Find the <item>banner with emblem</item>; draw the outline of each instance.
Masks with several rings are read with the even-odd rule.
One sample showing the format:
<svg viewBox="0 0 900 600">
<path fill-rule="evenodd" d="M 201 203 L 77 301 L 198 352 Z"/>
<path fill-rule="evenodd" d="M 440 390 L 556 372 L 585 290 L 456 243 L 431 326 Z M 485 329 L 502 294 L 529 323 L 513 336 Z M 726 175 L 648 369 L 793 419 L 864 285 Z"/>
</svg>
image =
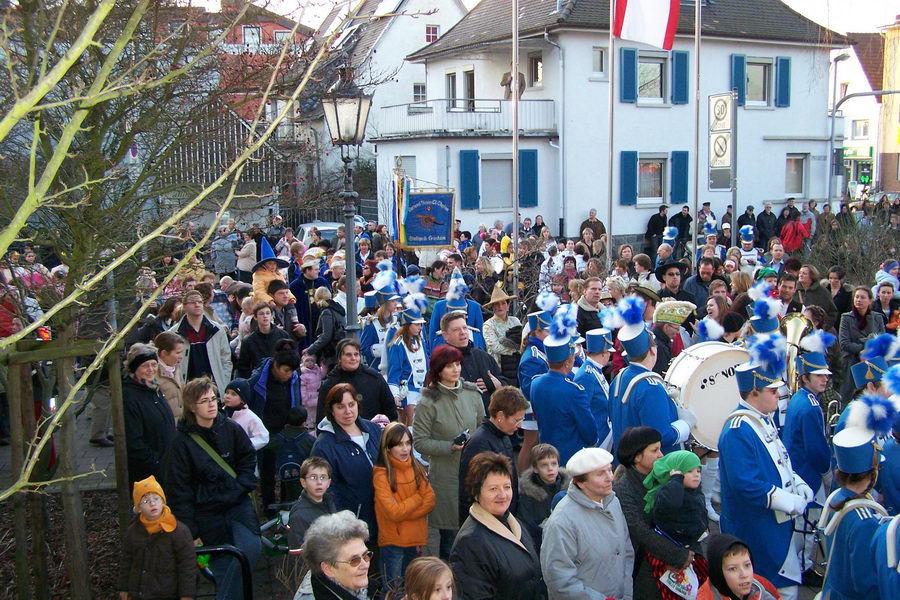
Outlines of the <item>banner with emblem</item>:
<svg viewBox="0 0 900 600">
<path fill-rule="evenodd" d="M 400 246 L 406 248 L 443 248 L 452 245 L 454 220 L 453 216 L 454 198 L 454 191 L 437 190 L 431 191 L 411 190 L 407 187 L 398 202 L 400 218 Z"/>
</svg>

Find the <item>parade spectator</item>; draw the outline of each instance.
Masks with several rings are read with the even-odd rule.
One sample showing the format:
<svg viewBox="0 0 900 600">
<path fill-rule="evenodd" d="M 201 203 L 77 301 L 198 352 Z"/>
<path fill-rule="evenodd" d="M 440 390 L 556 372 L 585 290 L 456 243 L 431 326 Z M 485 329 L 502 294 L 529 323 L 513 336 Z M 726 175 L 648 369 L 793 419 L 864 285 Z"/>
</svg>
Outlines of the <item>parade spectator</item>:
<svg viewBox="0 0 900 600">
<path fill-rule="evenodd" d="M 213 257 L 213 266 L 215 273 L 219 276 L 229 275 L 231 276 L 236 274 L 237 264 L 237 256 L 235 253 L 235 245 L 228 231 L 227 226 L 220 226 L 217 232 L 217 236 L 211 243 L 210 247 Z"/>
<path fill-rule="evenodd" d="M 543 527 L 551 513 L 555 497 L 569 487 L 571 479 L 566 470 L 559 466 L 559 452 L 550 444 L 542 443 L 532 447 L 530 467 L 521 474 L 518 483 L 519 496 L 516 516 L 524 527 L 529 531 L 535 543 L 536 550 L 540 552 L 543 534 Z"/>
<path fill-rule="evenodd" d="M 272 217 L 271 225 L 266 232 L 266 239 L 273 248 L 285 234 L 285 228 L 283 224 L 283 218 L 277 214 Z"/>
<path fill-rule="evenodd" d="M 601 308 L 600 301 L 600 296 L 602 291 L 603 283 L 599 277 L 592 277 L 585 280 L 585 288 L 583 296 L 577 301 L 577 317 L 576 317 L 578 332 L 583 336 L 587 331 L 601 327 L 599 312 Z"/>
<path fill-rule="evenodd" d="M 778 299 L 782 302 L 785 308 L 785 314 L 801 312 L 802 308 L 802 304 L 799 299 L 795 298 L 797 289 L 798 282 L 797 277 L 789 273 L 785 272 L 779 279 L 778 283 L 777 292 Z"/>
<path fill-rule="evenodd" d="M 675 247 L 681 251 L 675 255 L 680 256 L 684 249 L 684 245 L 691 239 L 691 223 L 694 219 L 690 214 L 690 209 L 687 205 L 683 205 L 680 211 L 674 215 L 669 220 L 668 225 L 678 229 L 678 233 L 676 239 L 677 245 Z"/>
<path fill-rule="evenodd" d="M 491 598 L 499 600 L 535 600 L 541 596 L 541 565 L 531 537 L 509 510 L 512 499 L 513 474 L 511 462 L 507 457 L 491 452 L 485 452 L 473 457 L 465 483 L 469 493 L 475 500 L 453 546 L 449 560 L 462 598 Z"/>
<path fill-rule="evenodd" d="M 354 338 L 346 338 L 337 343 L 336 350 L 337 362 L 322 382 L 318 392 L 317 419 L 326 414 L 324 410 L 327 396 L 332 387 L 338 384 L 345 383 L 352 385 L 359 395 L 359 414 L 364 419 L 370 420 L 379 414 L 385 415 L 389 421 L 398 421 L 397 405 L 387 383 L 380 373 L 362 364 L 360 343 Z"/>
<path fill-rule="evenodd" d="M 414 560 L 410 565 L 405 574 L 404 584 L 405 600 L 451 600 L 457 595 L 452 571 L 449 565 L 439 558 L 430 556 L 424 556 Z"/>
<path fill-rule="evenodd" d="M 333 386 L 328 392 L 323 410 L 324 419 L 318 424 L 318 435 L 311 455 L 327 459 L 332 469 L 332 491 L 337 509 L 351 511 L 368 524 L 370 531 L 377 532 L 374 502 L 374 487 L 372 477 L 372 469 L 377 458 L 380 439 L 382 432 L 379 426 L 360 416 L 357 390 L 350 384 L 343 383 Z"/>
<path fill-rule="evenodd" d="M 226 416 L 238 423 L 249 437 L 254 450 L 258 451 L 267 445 L 270 438 L 269 433 L 259 417 L 249 409 L 247 403 L 251 401 L 252 397 L 251 387 L 246 379 L 237 378 L 231 381 L 226 388 L 222 398 Z"/>
<path fill-rule="evenodd" d="M 171 409 L 157 386 L 158 358 L 155 348 L 147 344 L 135 343 L 129 349 L 125 359 L 126 376 L 122 383 L 124 403 L 124 413 L 129 481 L 130 485 L 151 476 L 161 476 L 161 462 L 175 435 L 175 420 Z M 104 437 L 90 440 L 95 446 L 112 447 L 111 441 Z M 98 419 L 96 411 L 92 418 Z"/>
<path fill-rule="evenodd" d="M 181 297 L 170 297 L 165 300 L 157 312 L 155 316 L 150 317 L 140 328 L 137 338 L 137 340 L 143 343 L 150 343 L 158 334 L 171 328 L 177 319 L 176 316 L 181 310 Z"/>
<path fill-rule="evenodd" d="M 698 308 L 698 316 L 702 318 L 705 314 L 706 309 L 705 305 L 709 294 L 709 285 L 712 280 L 715 271 L 716 265 L 715 259 L 707 258 L 702 258 L 699 263 L 697 274 L 693 275 L 686 280 L 683 285 L 683 291 L 690 295 L 694 299 L 689 301 L 693 302 Z"/>
<path fill-rule="evenodd" d="M 797 301 L 804 306 L 819 306 L 825 310 L 827 321 L 832 323 L 838 318 L 838 312 L 831 295 L 820 283 L 820 277 L 819 272 L 813 265 L 804 264 L 799 271 L 798 284 L 796 295 Z"/>
<path fill-rule="evenodd" d="M 851 368 L 860 361 L 860 354 L 864 347 L 866 340 L 877 334 L 884 333 L 884 321 L 880 315 L 872 310 L 873 297 L 870 290 L 866 287 L 859 286 L 853 290 L 853 306 L 850 311 L 842 314 L 839 329 L 839 342 L 841 350 L 841 359 L 844 366 L 844 376 L 841 394 L 845 402 L 850 402 L 854 390 L 854 384 Z"/>
<path fill-rule="evenodd" d="M 316 600 L 357 600 L 365 597 L 369 586 L 369 572 L 373 555 L 366 545 L 369 538 L 369 528 L 366 522 L 355 517 L 351 511 L 343 510 L 337 513 L 320 517 L 309 526 L 301 549 L 301 553 L 311 573 L 311 584 L 313 596 Z"/>
<path fill-rule="evenodd" d="M 487 352 L 475 346 L 469 337 L 469 328 L 466 321 L 466 313 L 456 312 L 449 312 L 442 317 L 440 324 L 446 344 L 458 349 L 462 355 L 462 377 L 465 381 L 473 383 L 482 396 L 485 410 L 490 402 L 490 395 L 499 387 L 508 383 L 501 373 L 499 365 Z"/>
<path fill-rule="evenodd" d="M 315 303 L 319 310 L 319 314 L 313 343 L 303 352 L 315 355 L 318 362 L 322 364 L 327 368 L 333 366 L 336 362 L 336 344 L 346 336 L 346 314 L 344 308 L 332 299 L 331 293 L 327 287 L 319 287 L 315 293 Z"/>
<path fill-rule="evenodd" d="M 448 558 L 459 524 L 459 472 L 461 451 L 470 434 L 478 428 L 484 416 L 484 407 L 477 389 L 473 384 L 461 380 L 463 355 L 457 348 L 449 345 L 441 345 L 433 351 L 428 373 L 414 417 L 413 428 L 414 448 L 429 462 L 429 476 L 436 495 L 436 507 L 429 519 L 429 525 L 439 530 L 440 540 L 439 553 L 442 558 Z"/>
<path fill-rule="evenodd" d="M 231 350 L 225 329 L 213 323 L 204 313 L 204 306 L 201 293 L 197 291 L 189 291 L 184 295 L 183 302 L 184 316 L 170 329 L 188 341 L 185 357 L 181 364 L 181 373 L 186 381 L 209 375 L 216 383 L 217 388 L 223 389 L 231 377 L 232 365 Z"/>
<path fill-rule="evenodd" d="M 299 296 L 296 303 L 292 302 L 292 295 L 286 282 L 276 279 L 270 283 L 267 291 L 272 300 L 271 306 L 275 325 L 292 335 L 293 339 L 297 341 L 301 349 L 308 346 L 307 333 L 313 333 L 309 309 L 302 315 L 298 312 L 297 303 L 308 308 L 308 301 L 305 295 Z"/>
<path fill-rule="evenodd" d="M 243 553 L 252 571 L 261 553 L 260 531 L 251 496 L 257 486 L 255 453 L 249 438 L 241 427 L 218 410 L 218 390 L 210 378 L 202 377 L 186 383 L 184 390 L 184 417 L 178 426 L 178 431 L 166 455 L 165 484 L 173 514 L 190 528 L 195 545 L 233 545 Z M 237 559 L 227 555 L 215 555 L 208 564 L 216 580 L 217 599 L 236 600 L 243 597 L 241 567 Z"/>
<path fill-rule="evenodd" d="M 888 260 L 883 263 L 881 269 L 875 273 L 875 285 L 872 289 L 873 295 L 877 295 L 877 288 L 883 283 L 889 283 L 893 286 L 894 292 L 893 298 L 900 301 L 900 262 L 893 260 Z"/>
<path fill-rule="evenodd" d="M 613 489 L 612 454 L 600 448 L 586 448 L 579 451 L 567 462 L 566 469 L 572 478 L 567 494 L 554 509 L 545 525 L 541 554 L 541 567 L 551 600 L 563 600 L 579 598 L 632 598 L 633 583 L 632 578 L 635 556 L 624 514 L 618 498 Z M 596 545 L 596 540 L 602 540 L 602 546 Z"/>
<path fill-rule="evenodd" d="M 490 300 L 482 306 L 493 312 L 493 316 L 484 322 L 483 331 L 487 352 L 497 363 L 501 364 L 501 357 L 515 354 L 517 350 L 506 335 L 511 328 L 523 326 L 517 317 L 509 315 L 510 309 L 509 301 L 517 299 L 505 292 L 502 284 L 498 283 L 492 292 Z"/>
<path fill-rule="evenodd" d="M 701 477 L 701 465 L 699 457 L 691 451 L 679 450 L 662 457 L 655 462 L 650 474 L 644 479 L 644 486 L 647 490 L 644 510 L 651 515 L 655 527 L 668 537 L 697 554 L 701 553 L 700 541 L 708 535 L 708 524 L 707 509 L 703 493 L 700 489 Z M 658 573 L 654 572 L 654 576 L 661 576 L 664 568 Z"/>
<path fill-rule="evenodd" d="M 604 224 L 597 217 L 597 209 L 590 209 L 588 218 L 580 224 L 578 231 L 582 233 L 585 229 L 589 229 L 592 231 L 594 239 L 599 239 L 602 235 L 606 234 L 606 229 Z"/>
<path fill-rule="evenodd" d="M 257 261 L 257 248 L 256 243 L 250 231 L 243 234 L 244 242 L 241 248 L 235 251 L 236 259 L 236 268 L 239 281 L 246 283 L 252 283 L 252 270 Z"/>
<path fill-rule="evenodd" d="M 888 282 L 882 282 L 876 289 L 877 293 L 874 304 L 873 310 L 877 313 L 881 314 L 885 324 L 885 329 L 888 333 L 895 334 L 900 326 L 900 300 L 894 298 L 895 289 L 892 283 Z"/>
<path fill-rule="evenodd" d="M 156 336 L 153 341 L 158 353 L 158 363 L 157 384 L 160 391 L 171 409 L 176 422 L 181 419 L 183 412 L 183 407 L 181 395 L 184 382 L 180 368 L 180 364 L 184 358 L 185 340 L 181 336 L 170 331 L 164 331 Z"/>
<path fill-rule="evenodd" d="M 752 553 L 749 547 L 737 537 L 726 534 L 717 534 L 709 538 L 707 553 L 709 564 L 709 579 L 699 587 L 696 600 L 745 600 L 780 600 L 781 596 L 773 584 L 759 574 L 754 573 Z"/>
<path fill-rule="evenodd" d="M 256 326 L 241 342 L 240 349 L 235 367 L 239 377 L 249 378 L 261 361 L 272 357 L 276 343 L 280 340 L 292 340 L 291 335 L 283 329 L 273 326 L 273 320 L 272 309 L 265 303 L 254 306 L 253 316 Z"/>
<path fill-rule="evenodd" d="M 658 213 L 652 216 L 648 219 L 647 228 L 644 236 L 646 252 L 651 256 L 651 261 L 655 256 L 655 252 L 662 241 L 664 231 L 667 225 L 667 221 L 668 205 L 663 204 L 658 208 Z"/>
</svg>

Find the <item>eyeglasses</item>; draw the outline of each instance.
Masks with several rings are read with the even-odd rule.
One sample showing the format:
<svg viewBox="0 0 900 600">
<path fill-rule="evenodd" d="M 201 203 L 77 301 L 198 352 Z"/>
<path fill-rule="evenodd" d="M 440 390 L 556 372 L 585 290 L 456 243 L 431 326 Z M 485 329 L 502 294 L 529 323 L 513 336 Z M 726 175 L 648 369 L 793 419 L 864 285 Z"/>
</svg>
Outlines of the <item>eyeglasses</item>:
<svg viewBox="0 0 900 600">
<path fill-rule="evenodd" d="M 340 563 L 344 563 L 348 564 L 352 567 L 356 567 L 360 565 L 361 562 L 365 561 L 366 563 L 370 563 L 372 558 L 374 554 L 372 551 L 368 551 L 363 554 L 351 557 L 349 560 L 343 561 L 334 561 L 335 564 Z"/>
<path fill-rule="evenodd" d="M 305 480 L 313 482 L 320 482 L 318 481 L 324 482 L 329 481 L 331 477 L 327 475 L 309 475 L 304 478 Z"/>
<path fill-rule="evenodd" d="M 212 404 L 218 404 L 218 399 L 214 397 L 213 398 L 196 400 L 195 405 Z"/>
<path fill-rule="evenodd" d="M 163 503 L 162 498 L 158 496 L 152 496 L 150 497 L 146 497 L 141 500 L 139 504 L 142 506 L 146 506 L 152 504 L 159 503 Z"/>
</svg>

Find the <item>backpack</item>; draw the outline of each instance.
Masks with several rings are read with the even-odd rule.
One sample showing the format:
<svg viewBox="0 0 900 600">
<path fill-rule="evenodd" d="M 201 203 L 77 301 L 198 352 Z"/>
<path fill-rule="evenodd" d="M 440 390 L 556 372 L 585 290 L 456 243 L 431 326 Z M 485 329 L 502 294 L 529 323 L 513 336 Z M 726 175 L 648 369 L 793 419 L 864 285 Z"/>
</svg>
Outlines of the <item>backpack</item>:
<svg viewBox="0 0 900 600">
<path fill-rule="evenodd" d="M 315 438 L 308 432 L 303 432 L 291 438 L 285 437 L 283 433 L 274 434 L 273 439 L 278 443 L 275 460 L 277 478 L 283 482 L 291 482 L 300 480 L 300 471 L 303 461 L 309 457 Z"/>
</svg>

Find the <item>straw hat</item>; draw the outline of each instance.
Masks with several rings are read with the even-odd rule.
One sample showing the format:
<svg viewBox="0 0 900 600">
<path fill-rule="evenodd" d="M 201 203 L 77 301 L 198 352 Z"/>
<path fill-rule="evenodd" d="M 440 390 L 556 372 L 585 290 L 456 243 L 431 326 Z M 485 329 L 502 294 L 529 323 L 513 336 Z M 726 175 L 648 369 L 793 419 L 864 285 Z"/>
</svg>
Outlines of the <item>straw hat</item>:
<svg viewBox="0 0 900 600">
<path fill-rule="evenodd" d="M 515 300 L 516 298 L 505 293 L 503 282 L 497 282 L 492 291 L 490 301 L 484 304 L 486 308 L 498 302 Z"/>
</svg>

